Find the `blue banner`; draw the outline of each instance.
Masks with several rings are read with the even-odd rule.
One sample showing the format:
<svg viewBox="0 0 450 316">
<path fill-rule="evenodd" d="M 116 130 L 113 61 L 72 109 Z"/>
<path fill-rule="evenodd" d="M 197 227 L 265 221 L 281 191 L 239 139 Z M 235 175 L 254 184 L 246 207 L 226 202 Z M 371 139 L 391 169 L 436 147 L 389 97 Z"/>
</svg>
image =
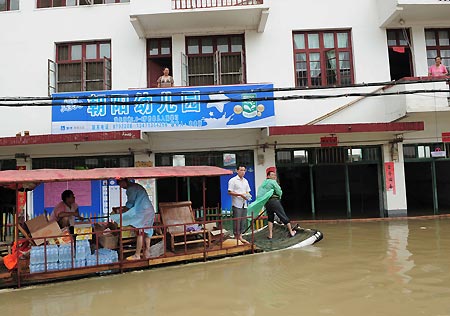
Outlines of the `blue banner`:
<svg viewBox="0 0 450 316">
<path fill-rule="evenodd" d="M 124 130 L 158 131 L 171 130 L 204 130 L 226 128 L 265 127 L 274 125 L 275 119 L 272 84 L 215 86 L 133 90 L 59 93 L 52 95 L 52 133 L 56 134 L 88 132 L 100 132 Z"/>
</svg>

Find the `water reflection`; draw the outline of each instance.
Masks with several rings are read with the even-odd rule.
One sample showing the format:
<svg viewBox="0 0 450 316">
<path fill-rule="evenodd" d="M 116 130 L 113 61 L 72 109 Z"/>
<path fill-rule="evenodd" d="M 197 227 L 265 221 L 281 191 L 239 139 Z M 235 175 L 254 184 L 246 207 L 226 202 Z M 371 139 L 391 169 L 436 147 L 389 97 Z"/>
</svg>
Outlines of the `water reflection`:
<svg viewBox="0 0 450 316">
<path fill-rule="evenodd" d="M 413 278 L 406 273 L 414 267 L 414 261 L 409 258 L 413 255 L 408 249 L 408 236 L 409 234 L 408 221 L 396 221 L 388 222 L 388 241 L 387 257 L 385 261 L 386 266 L 389 273 L 400 282 L 407 283 Z"/>
<path fill-rule="evenodd" d="M 326 238 L 316 245 L 304 248 L 230 258 L 212 262 L 154 269 L 118 275 L 67 282 L 12 291 L 0 291 L 0 303 L 2 314 L 9 315 L 51 316 L 116 315 L 194 315 L 198 316 L 243 315 L 344 315 L 349 316 L 358 315 L 450 315 L 450 264 L 450 219 L 431 220 L 387 221 L 360 223 L 315 224 L 317 228 L 324 232 Z"/>
</svg>

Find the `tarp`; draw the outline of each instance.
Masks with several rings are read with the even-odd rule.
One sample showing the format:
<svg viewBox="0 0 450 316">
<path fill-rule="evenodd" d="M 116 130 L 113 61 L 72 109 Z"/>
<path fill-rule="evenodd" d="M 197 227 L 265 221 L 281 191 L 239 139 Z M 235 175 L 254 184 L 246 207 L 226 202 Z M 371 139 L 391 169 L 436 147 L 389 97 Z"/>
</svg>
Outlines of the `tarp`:
<svg viewBox="0 0 450 316">
<path fill-rule="evenodd" d="M 267 193 L 260 197 L 259 197 L 253 202 L 249 205 L 247 211 L 248 215 L 254 214 L 252 215 L 255 217 L 257 217 L 260 212 L 263 208 L 266 203 L 273 194 L 274 192 L 274 190 L 272 189 L 267 192 Z"/>
<path fill-rule="evenodd" d="M 100 180 L 120 178 L 140 179 L 159 178 L 184 177 L 200 177 L 204 176 L 208 177 L 232 174 L 232 171 L 217 167 L 211 166 L 180 166 L 176 167 L 140 167 L 118 168 L 101 168 L 86 170 L 58 169 L 15 170 L 0 171 L 0 185 L 5 186 L 9 186 L 15 184 L 20 184 L 26 188 L 35 184 L 45 182 L 56 182 L 80 180 Z"/>
</svg>

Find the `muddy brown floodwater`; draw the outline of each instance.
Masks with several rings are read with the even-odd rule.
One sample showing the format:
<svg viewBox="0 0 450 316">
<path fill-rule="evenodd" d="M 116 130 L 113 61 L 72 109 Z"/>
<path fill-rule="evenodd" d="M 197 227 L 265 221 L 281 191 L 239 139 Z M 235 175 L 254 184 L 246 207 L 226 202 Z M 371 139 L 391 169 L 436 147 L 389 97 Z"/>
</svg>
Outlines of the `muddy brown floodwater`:
<svg viewBox="0 0 450 316">
<path fill-rule="evenodd" d="M 0 290 L 0 302 L 1 314 L 10 316 L 127 315 L 193 315 L 197 316 L 240 315 L 343 315 L 347 316 L 394 315 L 434 315 L 439 316 L 450 315 L 450 219 L 432 219 L 428 220 L 401 220 L 366 222 L 319 223 L 312 225 L 324 232 L 325 238 L 318 244 L 299 249 L 279 251 L 231 258 L 215 261 L 154 269 L 111 276 L 100 277 L 13 290 Z"/>
</svg>

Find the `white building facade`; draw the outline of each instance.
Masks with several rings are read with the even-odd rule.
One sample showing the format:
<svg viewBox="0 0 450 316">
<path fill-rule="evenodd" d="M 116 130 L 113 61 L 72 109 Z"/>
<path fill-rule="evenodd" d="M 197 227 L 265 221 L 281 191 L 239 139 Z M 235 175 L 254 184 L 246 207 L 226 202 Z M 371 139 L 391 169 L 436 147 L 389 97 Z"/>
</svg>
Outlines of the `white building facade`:
<svg viewBox="0 0 450 316">
<path fill-rule="evenodd" d="M 264 180 L 266 167 L 276 165 L 285 195 L 283 202 L 289 216 L 294 219 L 312 219 L 378 217 L 450 213 L 450 149 L 446 136 L 450 129 L 449 84 L 445 77 L 428 77 L 428 68 L 439 54 L 444 65 L 450 66 L 450 2 L 437 0 L 350 0 L 336 1 L 246 0 L 0 0 L 0 62 L 0 104 L 0 156 L 2 170 L 24 165 L 28 168 L 129 166 L 136 165 L 216 165 L 233 169 L 239 164 L 247 165 L 255 188 Z M 150 115 L 140 124 L 104 124 L 82 122 L 77 128 L 63 129 L 51 104 L 86 108 L 94 103 L 107 108 L 128 106 L 127 100 L 140 100 L 145 112 L 145 96 L 163 101 L 152 106 L 154 110 L 162 105 L 173 106 L 166 97 L 177 93 L 206 94 L 214 103 L 200 102 L 198 111 L 226 120 L 225 125 L 208 125 L 205 117 L 185 128 L 176 128 L 170 124 L 152 124 Z M 169 181 L 157 183 L 161 202 L 186 197 L 187 192 L 172 192 L 177 183 Z M 235 91 L 242 99 L 251 98 L 233 113 L 222 112 L 227 91 Z M 166 66 L 174 77 L 175 87 L 167 90 L 155 89 L 157 80 Z M 224 181 L 211 179 L 209 186 L 212 196 L 210 203 L 223 199 Z M 260 106 L 251 120 L 235 120 L 246 109 L 244 104 Z M 103 98 L 106 92 L 116 97 L 117 105 L 108 104 L 112 99 Z M 82 94 L 86 104 L 69 103 Z M 189 192 L 194 200 L 197 191 L 195 182 Z"/>
</svg>

